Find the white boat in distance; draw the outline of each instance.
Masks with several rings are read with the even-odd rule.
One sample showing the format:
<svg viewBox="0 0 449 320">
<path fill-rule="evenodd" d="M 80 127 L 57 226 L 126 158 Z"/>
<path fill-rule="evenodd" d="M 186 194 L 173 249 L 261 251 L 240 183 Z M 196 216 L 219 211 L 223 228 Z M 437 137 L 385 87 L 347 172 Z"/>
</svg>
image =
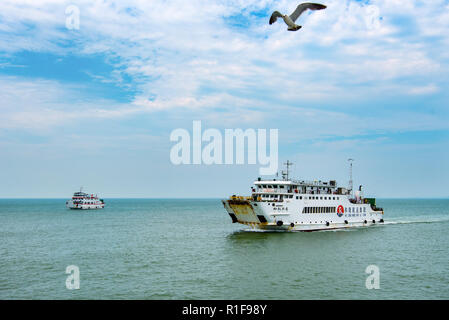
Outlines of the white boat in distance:
<svg viewBox="0 0 449 320">
<path fill-rule="evenodd" d="M 234 223 L 238 223 L 250 226 L 255 229 L 278 231 L 314 231 L 346 228 L 353 227 L 368 226 L 384 222 L 383 216 L 384 212 L 382 208 L 376 207 L 376 198 L 364 198 L 361 185 L 353 195 L 352 184 L 352 159 L 350 159 L 350 179 L 348 188 L 338 187 L 335 180 L 327 181 L 304 181 L 289 179 L 289 167 L 291 163 L 287 161 L 287 171 L 282 173 L 284 179 L 263 180 L 259 178 L 254 183 L 251 197 L 233 196 L 221 202 Z"/>
<path fill-rule="evenodd" d="M 89 194 L 82 192 L 82 187 L 79 192 L 75 192 L 71 200 L 66 201 L 66 206 L 71 209 L 85 210 L 92 209 L 100 209 L 104 208 L 105 204 L 103 199 L 98 199 L 97 195 Z"/>
</svg>

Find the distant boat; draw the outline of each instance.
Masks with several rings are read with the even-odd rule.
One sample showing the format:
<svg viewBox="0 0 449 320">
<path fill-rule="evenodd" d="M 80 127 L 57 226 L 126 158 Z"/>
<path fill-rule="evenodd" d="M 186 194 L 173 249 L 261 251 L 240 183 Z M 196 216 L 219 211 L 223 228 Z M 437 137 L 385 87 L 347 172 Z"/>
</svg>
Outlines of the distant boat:
<svg viewBox="0 0 449 320">
<path fill-rule="evenodd" d="M 100 209 L 104 208 L 105 204 L 103 199 L 98 199 L 97 195 L 89 194 L 82 192 L 82 187 L 79 192 L 75 192 L 71 200 L 66 201 L 66 206 L 71 209 L 85 210 L 92 209 Z"/>
</svg>

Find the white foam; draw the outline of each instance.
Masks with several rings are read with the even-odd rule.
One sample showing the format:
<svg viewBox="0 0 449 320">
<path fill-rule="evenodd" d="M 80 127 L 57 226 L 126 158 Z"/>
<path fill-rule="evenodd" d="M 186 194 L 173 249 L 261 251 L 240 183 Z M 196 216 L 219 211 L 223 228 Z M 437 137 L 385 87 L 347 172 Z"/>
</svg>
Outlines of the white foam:
<svg viewBox="0 0 449 320">
<path fill-rule="evenodd" d="M 388 220 L 382 223 L 376 223 L 375 225 L 365 226 L 358 226 L 346 227 L 334 229 L 329 229 L 315 230 L 312 232 L 330 232 L 353 231 L 360 228 L 377 227 L 375 226 L 390 225 L 411 224 L 434 223 L 449 222 L 449 217 L 442 217 L 440 218 L 424 218 L 415 220 L 414 221 L 412 217 L 411 220 Z M 310 230 L 267 230 L 251 228 L 246 229 L 242 229 L 241 231 L 246 232 L 260 232 L 264 233 L 287 232 L 310 232 Z"/>
</svg>

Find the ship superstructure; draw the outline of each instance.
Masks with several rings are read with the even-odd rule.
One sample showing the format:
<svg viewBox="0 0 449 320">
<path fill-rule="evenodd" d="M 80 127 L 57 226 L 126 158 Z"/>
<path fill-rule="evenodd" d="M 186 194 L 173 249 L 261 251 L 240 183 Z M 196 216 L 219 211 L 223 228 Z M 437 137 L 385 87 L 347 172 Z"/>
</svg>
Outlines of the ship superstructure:
<svg viewBox="0 0 449 320">
<path fill-rule="evenodd" d="M 89 194 L 82 192 L 82 187 L 79 192 L 75 192 L 71 200 L 66 201 L 66 206 L 71 209 L 87 210 L 88 209 L 100 209 L 104 208 L 105 204 L 103 199 L 98 199 L 97 195 Z"/>
<path fill-rule="evenodd" d="M 234 223 L 241 223 L 258 229 L 273 230 L 312 231 L 372 225 L 376 223 L 383 223 L 383 209 L 376 207 L 376 198 L 367 198 L 363 196 L 362 186 L 354 193 L 352 189 L 352 158 L 350 172 L 350 182 L 348 188 L 338 186 L 336 180 L 324 181 L 316 181 L 294 180 L 289 178 L 289 168 L 290 162 L 286 163 L 287 171 L 283 173 L 283 179 L 263 180 L 259 177 L 253 184 L 251 197 L 232 196 L 228 199 L 222 201 L 225 208 Z"/>
</svg>

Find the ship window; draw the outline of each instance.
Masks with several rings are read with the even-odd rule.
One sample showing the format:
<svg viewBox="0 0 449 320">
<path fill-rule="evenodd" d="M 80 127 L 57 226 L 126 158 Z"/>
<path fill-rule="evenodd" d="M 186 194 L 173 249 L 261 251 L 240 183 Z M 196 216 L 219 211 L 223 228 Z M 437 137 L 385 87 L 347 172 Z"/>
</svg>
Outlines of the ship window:
<svg viewBox="0 0 449 320">
<path fill-rule="evenodd" d="M 284 187 L 285 186 L 281 185 L 278 187 L 283 189 Z"/>
<path fill-rule="evenodd" d="M 320 197 L 320 200 L 323 200 L 323 197 Z"/>
<path fill-rule="evenodd" d="M 302 199 L 302 196 L 298 197 L 301 199 Z"/>
</svg>

